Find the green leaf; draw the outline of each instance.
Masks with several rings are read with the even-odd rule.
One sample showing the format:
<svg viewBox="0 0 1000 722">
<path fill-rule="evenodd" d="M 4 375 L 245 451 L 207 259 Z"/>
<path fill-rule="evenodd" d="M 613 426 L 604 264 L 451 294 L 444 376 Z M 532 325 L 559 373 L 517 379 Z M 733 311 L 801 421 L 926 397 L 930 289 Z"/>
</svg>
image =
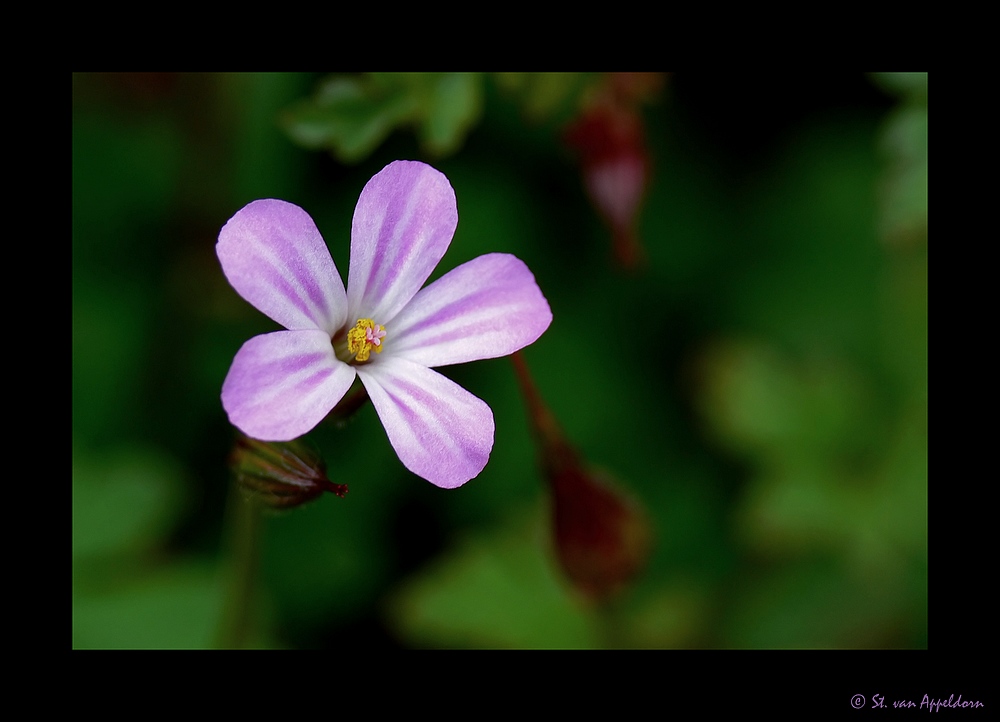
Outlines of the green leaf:
<svg viewBox="0 0 1000 722">
<path fill-rule="evenodd" d="M 74 589 L 73 612 L 73 648 L 78 649 L 185 649 L 206 648 L 212 644 L 221 611 L 222 590 L 220 576 L 213 567 L 188 563 L 174 565 L 153 573 L 138 576 L 110 589 Z"/>
<path fill-rule="evenodd" d="M 175 462 L 161 453 L 148 450 L 127 448 L 103 458 L 86 457 L 80 452 L 74 455 L 72 487 L 73 550 L 74 560 L 121 552 L 145 551 L 161 538 L 175 521 L 181 501 L 180 482 L 181 471 Z"/>
<path fill-rule="evenodd" d="M 389 88 L 365 79 L 350 77 L 335 77 L 324 83 L 313 99 L 301 101 L 285 111 L 280 121 L 293 140 L 309 148 L 329 147 L 342 162 L 351 163 L 362 160 L 378 147 L 396 127 L 410 118 L 414 111 L 414 99 L 399 88 Z"/>
<path fill-rule="evenodd" d="M 492 648 L 593 648 L 599 643 L 591 619 L 557 576 L 544 534 L 540 509 L 528 518 L 511 521 L 501 529 L 465 540 L 436 563 L 409 580 L 392 601 L 390 614 L 399 634 L 410 644 L 428 647 Z"/>
<path fill-rule="evenodd" d="M 293 140 L 309 148 L 329 148 L 342 162 L 351 163 L 362 160 L 374 151 L 393 131 L 403 127 L 414 126 L 425 149 L 430 154 L 440 156 L 456 151 L 482 114 L 482 77 L 475 73 L 374 73 L 362 76 L 333 76 L 322 83 L 313 98 L 296 103 L 282 114 L 281 123 Z"/>
<path fill-rule="evenodd" d="M 702 412 L 721 440 L 732 448 L 767 458 L 819 455 L 828 458 L 842 452 L 865 448 L 872 425 L 868 390 L 862 379 L 844 364 L 828 359 L 811 359 L 795 362 L 763 343 L 727 342 L 716 344 L 703 355 L 702 365 L 705 392 L 699 396 Z"/>
<path fill-rule="evenodd" d="M 926 106 L 911 105 L 900 108 L 892 114 L 886 122 L 881 139 L 881 146 L 888 159 L 888 167 L 881 186 L 881 219 L 882 231 L 890 239 L 898 242 L 909 240 L 917 241 L 926 237 L 928 205 L 928 115 Z"/>
<path fill-rule="evenodd" d="M 919 567 L 895 568 L 884 574 L 868 576 L 858 575 L 828 559 L 807 559 L 794 564 L 746 576 L 731 595 L 732 603 L 721 625 L 731 646 L 738 648 L 794 649 L 815 648 L 831 649 L 912 648 L 926 646 L 926 570 Z"/>
<path fill-rule="evenodd" d="M 476 73 L 445 73 L 434 79 L 429 88 L 429 96 L 423 110 L 420 131 L 421 141 L 432 154 L 439 156 L 449 154 L 457 150 L 470 130 L 480 119 L 483 103 L 481 77 Z"/>
<path fill-rule="evenodd" d="M 524 114 L 529 120 L 540 122 L 552 120 L 566 120 L 578 110 L 579 100 L 598 76 L 588 73 L 546 72 L 535 73 L 495 73 L 494 78 L 501 89 L 516 96 Z"/>
<path fill-rule="evenodd" d="M 871 76 L 883 89 L 900 97 L 926 101 L 928 73 L 924 72 L 885 72 L 881 73 L 875 73 Z"/>
</svg>

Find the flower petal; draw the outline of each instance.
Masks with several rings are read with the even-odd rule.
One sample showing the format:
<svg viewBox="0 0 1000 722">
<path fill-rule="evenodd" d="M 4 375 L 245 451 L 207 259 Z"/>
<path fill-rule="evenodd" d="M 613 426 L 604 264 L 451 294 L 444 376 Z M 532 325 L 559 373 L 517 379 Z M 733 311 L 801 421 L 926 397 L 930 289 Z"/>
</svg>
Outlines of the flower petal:
<svg viewBox="0 0 1000 722">
<path fill-rule="evenodd" d="M 381 325 L 393 318 L 417 292 L 435 268 L 449 246 L 458 222 L 455 194 L 445 175 L 427 165 L 413 161 L 394 161 L 369 180 L 361 194 L 353 216 L 351 254 L 347 296 L 350 322 L 357 318 L 370 318 Z"/>
<path fill-rule="evenodd" d="M 325 332 L 317 330 L 277 331 L 247 340 L 237 353 L 222 388 L 222 402 L 231 423 L 249 436 L 264 441 L 290 441 L 310 431 L 327 415 L 346 393 L 355 378 L 354 368 L 336 359 L 329 336 Z"/>
<path fill-rule="evenodd" d="M 216 248 L 224 273 L 231 284 L 243 298 L 275 321 L 289 329 L 321 329 L 332 335 L 346 320 L 346 292 L 330 253 L 313 220 L 303 209 L 285 201 L 266 199 L 252 202 L 235 214 L 221 230 Z"/>
<path fill-rule="evenodd" d="M 387 349 L 394 356 L 401 356 L 425 366 L 433 367 L 507 355 L 535 341 L 550 325 L 552 316 L 549 306 L 526 265 L 514 256 L 506 254 L 487 254 L 459 266 L 420 291 L 387 328 Z"/>
<path fill-rule="evenodd" d="M 358 373 L 381 420 L 392 446 L 407 469 L 442 488 L 456 488 L 478 475 L 486 465 L 493 445 L 494 433 L 493 413 L 487 404 L 449 379 L 434 371 L 405 359 L 387 358 L 375 363 L 358 367 Z"/>
</svg>

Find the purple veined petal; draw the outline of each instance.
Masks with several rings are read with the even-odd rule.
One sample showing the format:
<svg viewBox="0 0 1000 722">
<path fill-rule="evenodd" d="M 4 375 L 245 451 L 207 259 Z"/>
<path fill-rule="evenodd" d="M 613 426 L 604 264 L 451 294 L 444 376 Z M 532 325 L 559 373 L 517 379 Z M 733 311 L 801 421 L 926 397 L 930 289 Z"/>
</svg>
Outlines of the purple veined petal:
<svg viewBox="0 0 1000 722">
<path fill-rule="evenodd" d="M 252 202 L 236 213 L 221 230 L 216 250 L 226 277 L 241 296 L 259 310 L 288 329 L 321 329 L 331 335 L 345 323 L 347 306 L 345 289 L 328 249 L 314 222 L 304 210 L 295 205 L 281 200 L 267 199 Z"/>
<path fill-rule="evenodd" d="M 522 261 L 509 254 L 487 254 L 459 266 L 420 291 L 387 327 L 386 352 L 431 367 L 508 355 L 535 341 L 551 325 L 552 313 L 531 272 Z"/>
<path fill-rule="evenodd" d="M 280 331 L 250 338 L 237 353 L 222 387 L 222 403 L 232 424 L 249 436 L 264 441 L 290 441 L 310 431 L 327 415 L 346 393 L 356 377 L 354 368 L 336 359 L 329 336 L 325 332 L 317 330 Z"/>
<path fill-rule="evenodd" d="M 358 367 L 358 373 L 387 433 L 390 443 L 405 467 L 414 473 L 442 488 L 456 488 L 478 475 L 486 465 L 493 445 L 494 433 L 493 413 L 487 404 L 451 380 L 432 370 L 404 359 L 387 358 L 371 364 Z"/>
<path fill-rule="evenodd" d="M 347 294 L 350 323 L 356 318 L 370 318 L 381 324 L 394 317 L 419 290 L 445 253 L 457 227 L 458 218 L 455 194 L 447 178 L 432 167 L 416 161 L 395 161 L 387 166 L 370 180 L 362 191 L 353 217 L 351 252 Z"/>
</svg>

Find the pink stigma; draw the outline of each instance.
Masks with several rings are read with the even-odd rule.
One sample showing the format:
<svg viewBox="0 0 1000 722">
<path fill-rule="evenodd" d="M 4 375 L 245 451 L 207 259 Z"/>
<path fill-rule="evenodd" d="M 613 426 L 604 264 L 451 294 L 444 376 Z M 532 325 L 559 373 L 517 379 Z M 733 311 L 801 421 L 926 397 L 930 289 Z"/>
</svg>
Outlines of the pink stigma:
<svg viewBox="0 0 1000 722">
<path fill-rule="evenodd" d="M 366 341 L 376 346 L 381 346 L 381 338 L 385 337 L 386 333 L 377 326 L 374 328 L 370 327 L 366 329 Z"/>
</svg>

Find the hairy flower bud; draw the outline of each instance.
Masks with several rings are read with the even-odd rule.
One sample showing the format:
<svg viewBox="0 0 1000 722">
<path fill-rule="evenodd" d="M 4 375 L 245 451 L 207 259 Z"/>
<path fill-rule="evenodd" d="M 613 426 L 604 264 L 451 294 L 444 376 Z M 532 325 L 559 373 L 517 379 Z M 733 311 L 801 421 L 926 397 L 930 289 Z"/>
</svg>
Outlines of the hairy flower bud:
<svg viewBox="0 0 1000 722">
<path fill-rule="evenodd" d="M 648 520 L 642 508 L 612 482 L 610 475 L 590 467 L 581 458 L 562 433 L 554 416 L 541 400 L 522 357 L 519 352 L 512 357 L 540 448 L 542 471 L 551 491 L 555 549 L 558 560 L 568 578 L 581 592 L 596 601 L 606 601 L 621 592 L 644 569 L 651 547 L 652 536 Z"/>
<path fill-rule="evenodd" d="M 332 483 L 326 476 L 325 464 L 318 454 L 300 440 L 285 442 L 265 442 L 240 435 L 235 444 L 229 458 L 229 465 L 241 487 L 261 500 L 265 505 L 275 508 L 291 508 L 315 499 L 324 492 L 330 492 L 342 498 L 349 491 L 346 485 Z"/>
</svg>

